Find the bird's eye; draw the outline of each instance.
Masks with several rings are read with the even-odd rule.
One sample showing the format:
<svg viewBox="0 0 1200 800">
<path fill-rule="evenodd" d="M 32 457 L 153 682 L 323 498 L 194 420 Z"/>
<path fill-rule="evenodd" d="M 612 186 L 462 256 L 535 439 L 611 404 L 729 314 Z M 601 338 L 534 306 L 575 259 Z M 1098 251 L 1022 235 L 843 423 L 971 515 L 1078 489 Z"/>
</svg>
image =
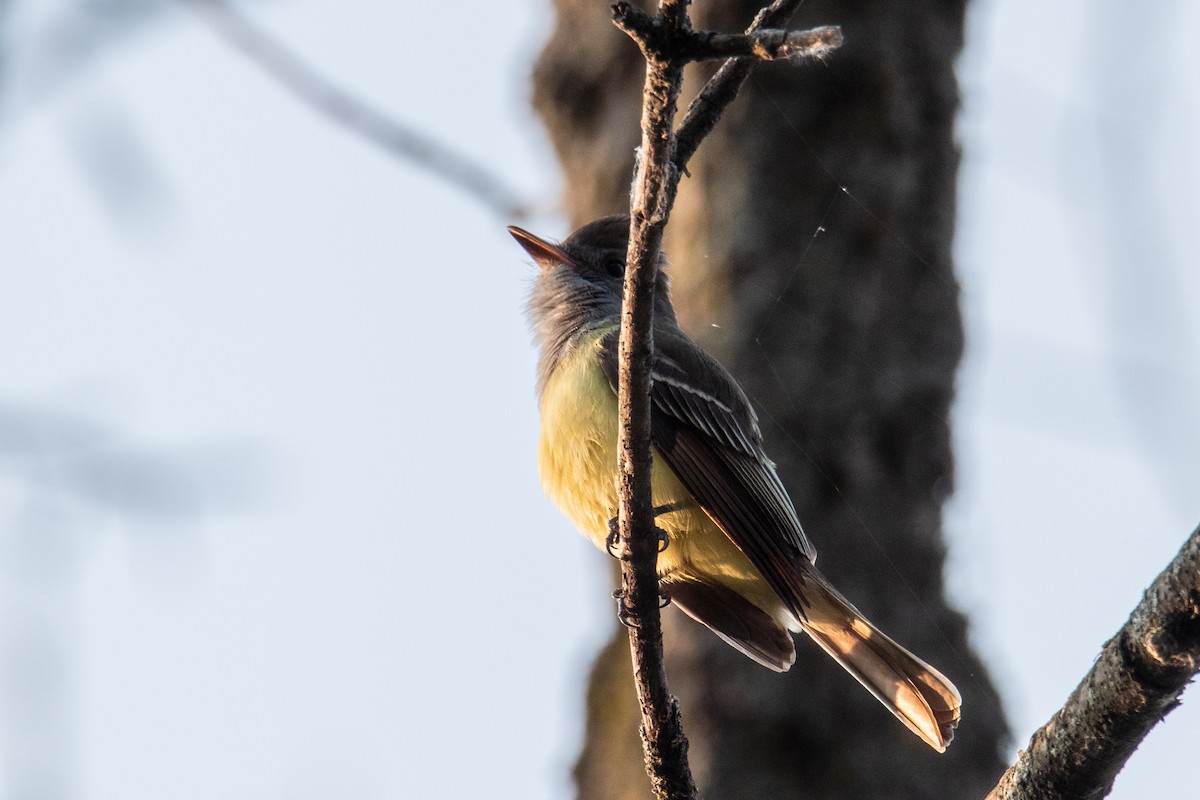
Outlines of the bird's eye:
<svg viewBox="0 0 1200 800">
<path fill-rule="evenodd" d="M 625 265 L 624 260 L 614 255 L 605 258 L 602 265 L 605 272 L 612 277 L 623 278 L 625 273 Z"/>
</svg>

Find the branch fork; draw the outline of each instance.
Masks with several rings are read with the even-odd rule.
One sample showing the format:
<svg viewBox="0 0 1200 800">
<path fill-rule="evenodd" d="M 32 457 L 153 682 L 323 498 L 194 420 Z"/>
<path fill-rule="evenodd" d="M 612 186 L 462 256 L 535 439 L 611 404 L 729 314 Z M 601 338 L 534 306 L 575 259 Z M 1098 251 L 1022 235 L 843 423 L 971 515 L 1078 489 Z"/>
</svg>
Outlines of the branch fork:
<svg viewBox="0 0 1200 800">
<path fill-rule="evenodd" d="M 734 58 L 744 58 L 765 61 L 821 58 L 833 52 L 842 42 L 840 27 L 827 26 L 805 31 L 793 31 L 777 28 L 753 28 L 741 34 L 734 34 L 692 30 L 686 14 L 681 25 L 672 25 L 662 16 L 652 16 L 635 4 L 622 0 L 611 7 L 614 24 L 636 42 L 647 59 L 678 60 L 686 62 Z"/>
</svg>

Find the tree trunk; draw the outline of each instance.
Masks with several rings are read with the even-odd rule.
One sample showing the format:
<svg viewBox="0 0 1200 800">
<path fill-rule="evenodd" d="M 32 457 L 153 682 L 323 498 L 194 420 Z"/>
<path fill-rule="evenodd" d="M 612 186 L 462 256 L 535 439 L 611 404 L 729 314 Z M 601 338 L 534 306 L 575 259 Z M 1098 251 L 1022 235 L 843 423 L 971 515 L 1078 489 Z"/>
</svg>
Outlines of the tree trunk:
<svg viewBox="0 0 1200 800">
<path fill-rule="evenodd" d="M 1008 735 L 996 691 L 968 643 L 966 621 L 943 598 L 941 505 L 953 486 L 948 413 L 963 339 L 951 258 L 957 154 L 952 134 L 958 94 L 952 66 L 962 43 L 963 2 L 878 2 L 808 2 L 792 25 L 841 24 L 847 43 L 825 64 L 760 66 L 693 161 L 667 232 L 675 301 L 685 328 L 732 370 L 759 408 L 768 451 L 777 462 L 827 575 L 876 625 L 956 681 L 964 699 L 962 724 L 948 753 L 939 756 L 910 734 L 840 668 L 801 635 L 796 666 L 781 676 L 757 666 L 675 610 L 664 613 L 669 679 L 681 702 L 701 793 L 711 798 L 982 798 L 1004 769 L 1000 751 Z M 627 210 L 644 66 L 636 47 L 609 23 L 607 2 L 556 0 L 558 25 L 535 70 L 534 98 L 562 162 L 573 223 Z M 598 655 L 589 684 L 586 742 L 575 771 L 580 799 L 649 798 L 641 761 L 626 635 L 614 625 L 614 641 Z M 701 3 L 693 17 L 697 28 L 741 30 L 759 7 L 758 2 Z M 692 72 L 685 104 L 713 67 Z"/>
</svg>

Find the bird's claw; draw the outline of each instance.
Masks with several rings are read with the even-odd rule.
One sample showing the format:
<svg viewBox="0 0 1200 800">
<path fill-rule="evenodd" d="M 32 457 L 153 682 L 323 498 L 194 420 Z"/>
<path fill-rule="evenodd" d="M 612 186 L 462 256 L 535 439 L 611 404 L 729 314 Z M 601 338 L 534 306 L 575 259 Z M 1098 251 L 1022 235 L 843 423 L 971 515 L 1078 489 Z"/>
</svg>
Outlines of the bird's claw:
<svg viewBox="0 0 1200 800">
<path fill-rule="evenodd" d="M 618 610 L 617 617 L 619 622 L 625 627 L 635 629 L 639 627 L 639 620 L 632 608 L 629 602 L 628 596 L 623 589 L 618 589 L 613 591 L 612 596 L 617 602 Z"/>
<path fill-rule="evenodd" d="M 611 557 L 623 560 L 628 560 L 628 540 L 620 535 L 619 524 L 619 518 L 615 516 L 608 521 L 608 534 L 605 540 L 605 549 Z M 657 506 L 652 509 L 653 518 L 656 518 L 661 515 L 678 511 L 684 508 L 684 503 L 671 503 Z M 656 527 L 658 546 L 657 552 L 662 553 L 669 547 L 670 540 L 668 535 L 663 529 Z"/>
<path fill-rule="evenodd" d="M 629 601 L 628 596 L 623 589 L 617 589 L 612 592 L 612 597 L 617 601 L 618 611 L 617 616 L 620 623 L 626 627 L 635 629 L 640 627 L 640 622 Z M 660 588 L 658 592 L 659 601 L 658 606 L 661 610 L 671 604 L 671 598 L 669 592 L 664 589 Z"/>
<path fill-rule="evenodd" d="M 611 557 L 622 560 L 629 560 L 627 539 L 621 536 L 615 528 L 615 518 L 609 522 L 610 531 L 605 540 L 605 550 Z M 656 527 L 657 539 L 657 552 L 662 553 L 668 548 L 670 541 L 668 534 L 660 528 Z"/>
<path fill-rule="evenodd" d="M 605 540 L 605 550 L 611 557 L 622 560 L 627 560 L 629 552 L 626 539 L 620 535 L 618 518 L 614 517 L 609 520 L 608 525 L 609 533 Z"/>
</svg>

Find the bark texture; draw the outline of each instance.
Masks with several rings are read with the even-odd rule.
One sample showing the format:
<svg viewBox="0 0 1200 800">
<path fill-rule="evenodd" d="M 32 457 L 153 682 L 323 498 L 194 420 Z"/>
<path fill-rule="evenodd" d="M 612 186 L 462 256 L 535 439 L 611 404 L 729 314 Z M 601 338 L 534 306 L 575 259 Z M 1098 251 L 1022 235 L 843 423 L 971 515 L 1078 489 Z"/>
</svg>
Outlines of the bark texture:
<svg viewBox="0 0 1200 800">
<path fill-rule="evenodd" d="M 1180 697 L 1200 668 L 1200 528 L 1196 529 L 1171 564 L 1157 577 L 1120 631 L 1106 643 L 1092 668 L 1056 715 L 1033 735 L 1029 744 L 989 796 L 987 800 L 1058 800 L 1107 797 L 1116 776 L 1147 733 L 1181 702 Z"/>
<path fill-rule="evenodd" d="M 652 327 L 655 285 L 665 224 L 671 201 L 671 132 L 682 81 L 683 60 L 667 58 L 647 47 L 645 37 L 635 36 L 647 61 L 641 128 L 641 157 L 634 183 L 620 328 L 618 399 L 619 411 L 618 466 L 620 534 L 627 543 L 627 554 L 621 559 L 622 583 L 620 593 L 622 613 L 631 612 L 636 621 L 628 631 L 635 685 L 641 712 L 641 731 L 646 769 L 654 796 L 660 800 L 694 800 L 697 791 L 688 762 L 688 743 L 682 728 L 678 700 L 669 693 L 662 640 L 657 569 L 658 544 L 651 498 L 651 367 L 654 349 Z M 687 0 L 663 0 L 656 22 L 672 34 L 686 31 Z M 613 10 L 620 26 L 626 21 L 619 4 Z"/>
<path fill-rule="evenodd" d="M 822 66 L 761 65 L 692 162 L 667 233 L 676 304 L 685 327 L 730 368 L 759 406 L 767 443 L 819 553 L 821 568 L 876 624 L 954 679 L 964 697 L 963 721 L 948 754 L 939 756 L 913 737 L 834 663 L 804 640 L 792 671 L 780 676 L 758 667 L 671 608 L 664 615 L 668 670 L 691 743 L 692 765 L 704 796 L 726 798 L 981 798 L 1001 774 L 1006 725 L 986 670 L 968 647 L 966 621 L 943 599 L 941 505 L 953 486 L 948 413 L 963 339 L 951 259 L 957 154 L 952 131 L 958 96 L 952 66 L 962 42 L 963 2 L 809 2 L 791 25 L 842 24 L 847 43 Z M 637 47 L 609 23 L 607 4 L 588 0 L 556 0 L 558 25 L 536 68 L 534 98 L 562 162 L 573 223 L 627 210 L 643 74 Z M 647 798 L 650 792 L 638 753 L 638 714 L 621 630 L 617 642 L 600 653 L 589 686 L 587 740 L 576 770 L 580 798 Z M 741 31 L 759 8 L 755 2 L 702 3 L 692 15 L 698 28 Z M 685 104 L 714 66 L 691 71 Z"/>
</svg>

